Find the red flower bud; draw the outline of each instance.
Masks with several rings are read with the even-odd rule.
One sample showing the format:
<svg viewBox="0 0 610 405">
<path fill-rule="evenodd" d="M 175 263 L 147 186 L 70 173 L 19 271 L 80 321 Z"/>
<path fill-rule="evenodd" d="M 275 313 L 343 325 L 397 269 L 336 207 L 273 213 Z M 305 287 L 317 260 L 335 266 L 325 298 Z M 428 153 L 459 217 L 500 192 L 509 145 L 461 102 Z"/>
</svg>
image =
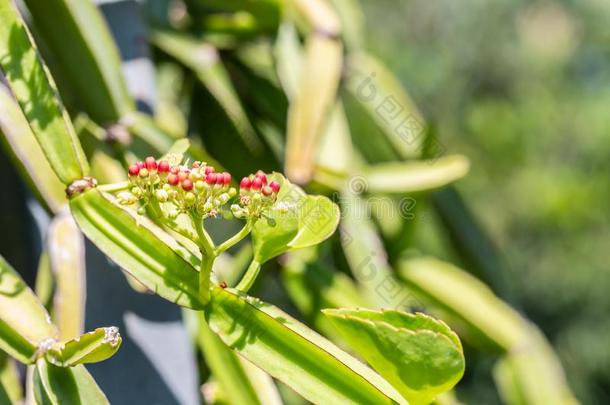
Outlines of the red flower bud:
<svg viewBox="0 0 610 405">
<path fill-rule="evenodd" d="M 139 174 L 139 171 L 140 169 L 137 164 L 132 164 L 134 165 L 130 165 L 128 169 L 128 172 L 130 176 L 135 176 Z"/>
<path fill-rule="evenodd" d="M 145 166 L 144 162 L 140 161 L 136 162 L 136 164 L 139 170 L 145 168 Z"/>
<path fill-rule="evenodd" d="M 150 156 L 145 159 L 145 166 L 149 171 L 156 170 L 157 168 L 157 163 L 154 157 Z"/>
<path fill-rule="evenodd" d="M 186 191 L 188 191 L 192 190 L 194 186 L 192 181 L 189 179 L 184 179 L 181 183 L 182 188 Z"/>
<path fill-rule="evenodd" d="M 251 188 L 254 190 L 260 190 L 262 186 L 262 181 L 260 177 L 256 177 L 252 180 L 251 184 Z"/>
<path fill-rule="evenodd" d="M 216 179 L 215 183 L 218 185 L 223 185 L 224 183 L 224 174 L 222 173 L 217 173 L 216 175 Z"/>
<path fill-rule="evenodd" d="M 186 179 L 188 178 L 188 173 L 184 171 L 180 171 L 177 176 L 178 176 L 179 181 L 182 182 Z"/>
<path fill-rule="evenodd" d="M 280 189 L 280 186 L 278 182 L 274 181 L 272 181 L 269 185 L 269 187 L 274 191 L 272 192 L 278 193 Z"/>
<path fill-rule="evenodd" d="M 243 189 L 250 189 L 251 185 L 251 181 L 248 177 L 244 177 L 240 182 L 240 188 Z"/>
<path fill-rule="evenodd" d="M 170 166 L 168 162 L 166 161 L 160 161 L 157 168 L 160 173 L 165 173 L 169 172 L 170 168 Z"/>
<path fill-rule="evenodd" d="M 261 180 L 262 184 L 267 184 L 267 179 L 266 174 L 262 171 L 260 170 L 259 169 L 255 175 L 255 176 Z"/>
<path fill-rule="evenodd" d="M 264 186 L 262 189 L 262 194 L 266 196 L 270 196 L 273 192 L 273 190 L 268 186 Z"/>
<path fill-rule="evenodd" d="M 178 175 L 172 173 L 170 174 L 169 174 L 167 179 L 169 184 L 173 186 L 176 186 L 180 181 L 178 177 Z"/>
<path fill-rule="evenodd" d="M 205 179 L 206 183 L 211 185 L 216 183 L 216 179 L 217 177 L 216 173 L 211 172 L 207 174 Z M 207 172 L 207 167 L 206 170 Z"/>
<path fill-rule="evenodd" d="M 231 182 L 232 177 L 231 176 L 228 172 L 224 172 L 223 175 L 223 181 L 224 185 L 228 186 Z"/>
<path fill-rule="evenodd" d="M 211 173 L 214 173 L 215 171 L 214 167 L 212 166 L 206 166 L 205 170 L 205 174 L 207 175 Z"/>
<path fill-rule="evenodd" d="M 173 166 L 170 168 L 170 172 L 173 174 L 178 174 L 180 170 L 181 169 L 177 166 Z"/>
</svg>

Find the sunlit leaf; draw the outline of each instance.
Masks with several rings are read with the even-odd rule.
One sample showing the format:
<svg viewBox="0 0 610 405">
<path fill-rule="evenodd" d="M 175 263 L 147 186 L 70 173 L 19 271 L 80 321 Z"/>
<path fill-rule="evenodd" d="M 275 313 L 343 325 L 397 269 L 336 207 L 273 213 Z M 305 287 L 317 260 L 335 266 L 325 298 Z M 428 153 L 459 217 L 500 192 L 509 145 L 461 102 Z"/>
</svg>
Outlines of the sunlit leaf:
<svg viewBox="0 0 610 405">
<path fill-rule="evenodd" d="M 98 328 L 91 332 L 86 333 L 64 343 L 57 344 L 46 353 L 46 360 L 55 365 L 61 367 L 72 367 L 79 364 L 92 363 L 100 362 L 109 358 L 117 352 L 121 344 L 122 340 L 117 327 L 105 327 Z"/>
<path fill-rule="evenodd" d="M 103 405 L 109 404 L 106 397 L 83 365 L 68 368 L 58 367 L 48 363 L 42 359 L 38 361 L 34 370 L 33 381 L 33 386 L 34 396 L 37 404 L 42 405 L 90 404 Z"/>
<path fill-rule="evenodd" d="M 348 343 L 403 395 L 412 405 L 427 404 L 439 394 L 450 389 L 459 381 L 464 372 L 465 363 L 461 344 L 457 336 L 443 323 L 423 314 L 410 314 L 398 311 L 388 310 L 381 311 L 341 309 L 329 309 L 323 311 L 344 336 Z"/>
</svg>

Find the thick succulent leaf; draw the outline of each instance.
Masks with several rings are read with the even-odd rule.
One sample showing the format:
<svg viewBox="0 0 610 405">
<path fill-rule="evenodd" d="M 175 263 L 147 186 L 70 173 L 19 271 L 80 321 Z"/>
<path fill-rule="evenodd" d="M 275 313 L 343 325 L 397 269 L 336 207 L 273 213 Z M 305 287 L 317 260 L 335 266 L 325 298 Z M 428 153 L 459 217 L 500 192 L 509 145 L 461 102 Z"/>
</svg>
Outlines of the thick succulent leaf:
<svg viewBox="0 0 610 405">
<path fill-rule="evenodd" d="M 106 196 L 96 189 L 90 189 L 71 199 L 70 206 L 77 223 L 86 236 L 109 257 L 149 289 L 164 298 L 180 305 L 191 308 L 201 308 L 198 289 L 198 258 L 185 248 L 181 246 L 167 233 L 144 217 L 138 215 L 135 211 L 118 205 L 111 196 Z"/>
<path fill-rule="evenodd" d="M 323 130 L 334 104 L 342 66 L 342 44 L 337 39 L 314 32 L 309 37 L 307 41 L 303 61 L 303 67 L 295 97 L 291 100 L 288 113 L 285 170 L 288 177 L 300 184 L 308 182 L 312 177 Z M 326 32 L 335 33 L 336 27 L 332 27 Z M 317 1 L 311 4 L 325 4 Z"/>
<path fill-rule="evenodd" d="M 79 364 L 94 363 L 105 360 L 113 356 L 118 350 L 121 344 L 122 340 L 117 327 L 101 327 L 77 337 L 64 343 L 59 344 L 47 351 L 46 356 L 47 361 L 56 366 L 63 367 L 72 367 Z"/>
<path fill-rule="evenodd" d="M 511 405 L 544 405 L 548 404 L 567 405 L 579 404 L 570 391 L 561 365 L 552 348 L 543 336 L 540 331 L 532 327 L 528 344 L 502 357 L 495 366 L 493 375 L 499 390 L 500 395 L 504 403 Z"/>
<path fill-rule="evenodd" d="M 496 297 L 488 287 L 477 279 L 464 271 L 448 263 L 430 258 L 422 258 L 402 262 L 399 266 L 399 275 L 414 292 L 418 293 L 424 299 L 448 314 L 453 318 L 466 326 L 469 332 L 474 333 L 472 337 L 476 339 L 481 338 L 501 350 L 507 351 L 519 347 L 527 341 L 528 322 L 515 311 L 502 301 Z"/>
<path fill-rule="evenodd" d="M 56 339 L 58 334 L 57 328 L 51 323 L 48 313 L 31 290 L 14 270 L 4 259 L 0 256 L 0 348 L 16 359 L 24 363 L 29 363 L 35 360 L 40 346 L 45 346 L 54 339 Z"/>
<path fill-rule="evenodd" d="M 246 404 L 268 404 L 259 397 L 257 393 L 258 387 L 255 382 L 250 380 L 245 364 L 216 334 L 211 331 L 202 313 L 200 313 L 199 332 L 198 330 L 197 341 L 202 352 L 206 363 L 214 376 L 226 394 L 226 399 L 229 404 L 237 405 Z"/>
<path fill-rule="evenodd" d="M 79 143 L 68 115 L 58 97 L 55 85 L 38 53 L 26 27 L 10 0 L 0 0 L 0 66 L 12 91 L 29 123 L 30 127 L 55 173 L 64 184 L 68 184 L 87 175 L 89 168 L 83 151 Z"/>
<path fill-rule="evenodd" d="M 122 74 L 120 55 L 103 17 L 93 1 L 47 0 L 43 1 L 33 0 L 25 1 L 32 16 L 35 27 L 44 39 L 46 45 L 52 50 L 54 58 L 77 92 L 85 110 L 92 119 L 101 124 L 117 123 L 123 115 L 136 107 L 129 94 Z"/>
<path fill-rule="evenodd" d="M 466 157 L 458 155 L 444 157 L 429 161 L 385 163 L 366 167 L 363 173 L 364 180 L 366 184 L 366 190 L 372 193 L 413 193 L 433 190 L 444 186 L 462 178 L 466 175 L 469 169 L 469 162 Z"/>
<path fill-rule="evenodd" d="M 325 339 L 277 308 L 254 298 L 244 296 L 233 290 L 214 287 L 212 291 L 212 298 L 205 314 L 211 329 L 231 348 L 275 378 L 289 385 L 307 400 L 319 404 L 343 404 L 347 403 L 374 404 L 406 403 L 386 381 L 370 369 Z"/>
<path fill-rule="evenodd" d="M 423 314 L 411 314 L 391 310 L 379 311 L 351 309 L 329 309 L 323 311 L 344 336 L 350 346 L 364 358 L 406 398 L 413 405 L 430 403 L 437 395 L 450 389 L 459 381 L 464 372 L 465 364 L 461 344 L 458 337 L 443 323 Z"/>
<path fill-rule="evenodd" d="M 23 389 L 21 383 L 21 378 L 15 361 L 8 356 L 4 352 L 0 352 L 0 404 L 15 404 L 15 405 L 23 403 Z"/>
<path fill-rule="evenodd" d="M 85 313 L 86 279 L 84 238 L 67 209 L 54 218 L 49 228 L 47 238 L 48 255 L 52 272 L 55 277 L 55 293 L 53 299 L 53 306 L 52 317 L 59 330 L 59 340 L 66 340 L 71 339 L 83 333 Z"/>
<path fill-rule="evenodd" d="M 67 202 L 65 194 L 65 185 L 60 181 L 48 162 L 29 125 L 27 120 L 18 104 L 4 85 L 0 84 L 0 132 L 7 150 L 12 157 L 13 162 L 30 187 L 30 189 L 51 212 L 58 212 Z"/>
<path fill-rule="evenodd" d="M 99 405 L 104 405 L 109 404 L 108 400 L 89 373 L 83 365 L 79 365 L 67 368 L 54 366 L 42 359 L 37 362 L 33 375 L 33 389 L 35 400 L 38 405 L 94 404 Z"/>
<path fill-rule="evenodd" d="M 338 207 L 326 197 L 320 196 L 311 196 L 304 193 L 302 189 L 291 183 L 280 174 L 274 172 L 269 178 L 280 183 L 281 187 L 276 203 L 267 217 L 259 219 L 253 228 L 252 235 L 254 252 L 254 257 L 257 262 L 262 263 L 282 253 L 315 245 L 325 240 L 335 231 L 339 221 L 340 213 Z"/>
</svg>

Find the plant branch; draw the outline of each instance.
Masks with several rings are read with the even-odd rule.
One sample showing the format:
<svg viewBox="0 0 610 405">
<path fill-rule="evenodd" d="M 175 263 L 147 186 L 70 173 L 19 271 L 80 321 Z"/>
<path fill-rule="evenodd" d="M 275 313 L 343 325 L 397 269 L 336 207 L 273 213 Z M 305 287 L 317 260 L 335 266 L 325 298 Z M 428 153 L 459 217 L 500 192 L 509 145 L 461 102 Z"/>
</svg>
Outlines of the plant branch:
<svg viewBox="0 0 610 405">
<path fill-rule="evenodd" d="M 216 256 L 227 250 L 242 240 L 251 232 L 253 225 L 253 221 L 249 218 L 246 223 L 239 232 L 219 245 L 215 250 L 215 254 Z"/>
<path fill-rule="evenodd" d="M 248 292 L 254 283 L 259 273 L 261 266 L 262 265 L 253 259 L 241 280 L 235 287 L 238 290 L 244 292 Z"/>
</svg>

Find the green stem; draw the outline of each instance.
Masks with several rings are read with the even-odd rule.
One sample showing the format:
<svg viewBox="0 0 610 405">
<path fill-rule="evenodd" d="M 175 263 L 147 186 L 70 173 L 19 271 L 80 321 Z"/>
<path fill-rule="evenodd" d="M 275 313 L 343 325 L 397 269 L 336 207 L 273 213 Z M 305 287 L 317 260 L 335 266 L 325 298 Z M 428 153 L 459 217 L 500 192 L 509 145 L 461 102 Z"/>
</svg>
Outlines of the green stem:
<svg viewBox="0 0 610 405">
<path fill-rule="evenodd" d="M 259 273 L 261 266 L 262 265 L 253 259 L 240 282 L 235 286 L 236 289 L 243 292 L 248 292 L 254 283 Z"/>
<path fill-rule="evenodd" d="M 216 257 L 214 244 L 212 239 L 204 228 L 202 219 L 193 213 L 191 213 L 191 219 L 193 220 L 199 239 L 199 244 L 202 255 L 202 259 L 199 276 L 199 291 L 203 302 L 206 303 L 210 301 L 210 288 L 212 267 Z"/>
<path fill-rule="evenodd" d="M 215 250 L 215 254 L 216 256 L 220 254 L 233 246 L 239 242 L 243 239 L 250 233 L 252 229 L 253 223 L 249 218 L 246 223 L 239 232 L 219 245 Z"/>
<path fill-rule="evenodd" d="M 132 184 L 128 181 L 124 181 L 122 182 L 107 184 L 105 184 L 97 187 L 99 190 L 110 193 L 114 193 L 119 191 L 128 190 Z"/>
</svg>

